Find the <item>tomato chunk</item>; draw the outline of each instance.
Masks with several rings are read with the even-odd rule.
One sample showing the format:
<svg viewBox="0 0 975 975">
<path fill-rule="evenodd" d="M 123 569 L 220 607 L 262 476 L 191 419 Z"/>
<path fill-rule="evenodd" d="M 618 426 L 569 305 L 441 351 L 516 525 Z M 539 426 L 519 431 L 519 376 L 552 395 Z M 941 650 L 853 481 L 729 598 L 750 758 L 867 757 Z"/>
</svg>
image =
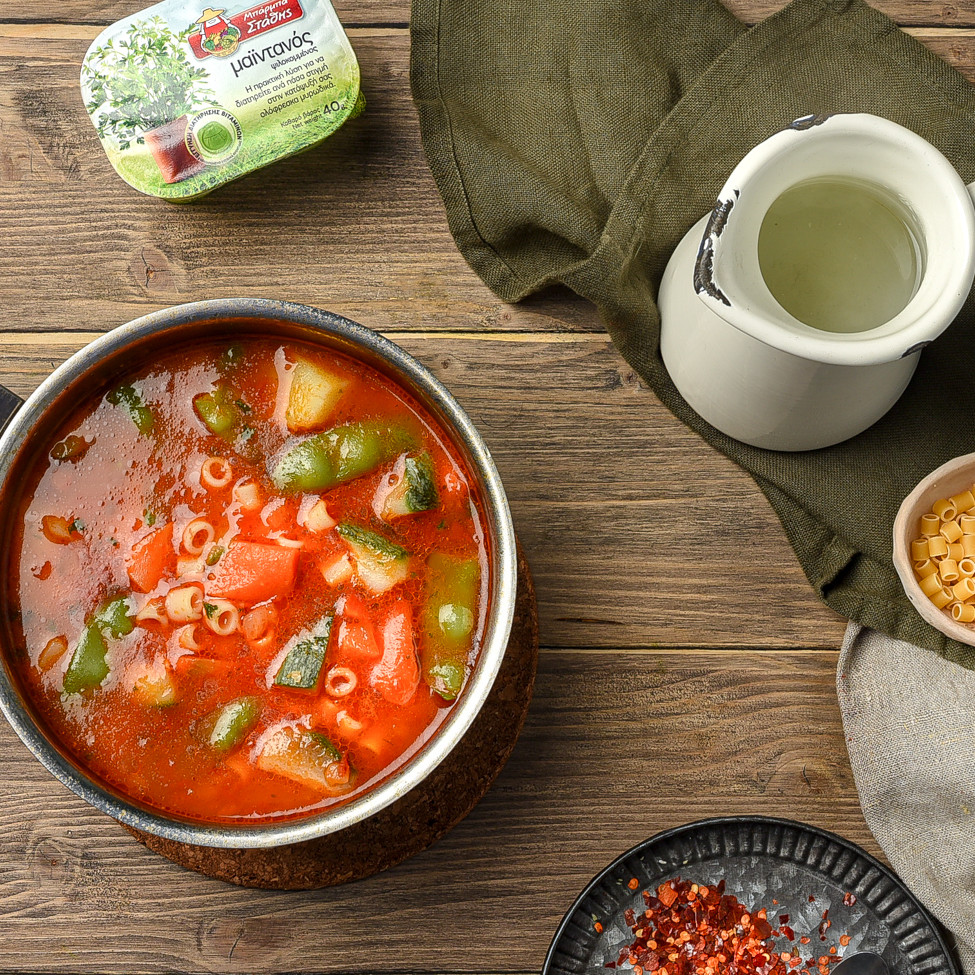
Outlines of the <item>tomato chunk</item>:
<svg viewBox="0 0 975 975">
<path fill-rule="evenodd" d="M 381 631 L 382 658 L 373 670 L 371 682 L 388 702 L 398 705 L 405 705 L 411 701 L 419 684 L 419 663 L 415 647 L 411 609 L 408 602 L 401 600 L 395 604 Z"/>
<path fill-rule="evenodd" d="M 261 542 L 234 540 L 229 545 L 226 552 L 215 567 L 206 587 L 209 594 L 246 604 L 255 604 L 289 593 L 295 584 L 299 553 L 298 549 Z"/>
<path fill-rule="evenodd" d="M 139 592 L 150 592 L 156 587 L 166 571 L 175 565 L 175 552 L 173 548 L 173 524 L 169 523 L 152 532 L 135 545 L 127 562 L 127 570 L 133 586 Z"/>
<path fill-rule="evenodd" d="M 337 634 L 338 660 L 348 664 L 363 660 L 372 661 L 377 660 L 382 653 L 370 615 L 364 601 L 352 592 L 342 598 L 337 606 L 340 616 Z"/>
<path fill-rule="evenodd" d="M 381 651 L 372 624 L 367 620 L 352 620 L 344 618 L 339 623 L 338 635 L 339 659 L 349 662 L 364 659 L 373 660 L 379 658 Z"/>
</svg>

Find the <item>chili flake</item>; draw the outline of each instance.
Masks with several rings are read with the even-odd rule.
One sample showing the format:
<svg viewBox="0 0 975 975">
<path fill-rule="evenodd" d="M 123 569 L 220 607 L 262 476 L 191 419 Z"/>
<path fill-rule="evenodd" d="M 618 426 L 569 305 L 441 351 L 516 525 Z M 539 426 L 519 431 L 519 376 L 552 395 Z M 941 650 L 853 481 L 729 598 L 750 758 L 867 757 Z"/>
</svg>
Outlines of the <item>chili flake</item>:
<svg viewBox="0 0 975 975">
<path fill-rule="evenodd" d="M 725 884 L 723 880 L 713 887 L 698 887 L 678 878 L 662 883 L 654 893 L 645 890 L 643 896 L 647 909 L 638 919 L 632 911 L 623 915 L 637 939 L 621 951 L 616 965 L 631 964 L 635 975 L 713 975 L 719 972 L 737 975 L 785 975 L 789 970 L 788 964 L 775 950 L 770 939 L 773 930 L 764 909 L 753 912 L 735 897 L 724 893 Z"/>
</svg>

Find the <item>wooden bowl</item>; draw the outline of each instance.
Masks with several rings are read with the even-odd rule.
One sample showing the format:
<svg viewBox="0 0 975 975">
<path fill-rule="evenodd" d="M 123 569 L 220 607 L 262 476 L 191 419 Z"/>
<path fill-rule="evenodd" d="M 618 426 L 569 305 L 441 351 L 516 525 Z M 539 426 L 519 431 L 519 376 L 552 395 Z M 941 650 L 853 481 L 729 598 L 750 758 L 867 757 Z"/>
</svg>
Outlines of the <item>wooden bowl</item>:
<svg viewBox="0 0 975 975">
<path fill-rule="evenodd" d="M 930 511 L 935 501 L 972 489 L 975 478 L 975 452 L 952 459 L 925 477 L 902 502 L 893 525 L 893 563 L 908 598 L 925 621 L 950 638 L 964 644 L 975 646 L 975 624 L 966 624 L 955 621 L 948 610 L 938 608 L 921 589 L 915 573 L 910 551 L 911 541 L 921 535 L 919 522 L 922 515 Z"/>
</svg>

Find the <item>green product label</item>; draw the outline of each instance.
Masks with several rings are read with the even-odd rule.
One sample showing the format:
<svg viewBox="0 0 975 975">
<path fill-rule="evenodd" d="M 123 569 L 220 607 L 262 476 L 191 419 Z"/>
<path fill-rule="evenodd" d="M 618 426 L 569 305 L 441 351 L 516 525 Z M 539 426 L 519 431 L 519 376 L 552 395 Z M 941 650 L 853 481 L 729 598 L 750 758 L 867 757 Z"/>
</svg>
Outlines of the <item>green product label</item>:
<svg viewBox="0 0 975 975">
<path fill-rule="evenodd" d="M 357 60 L 328 0 L 271 0 L 238 9 L 204 7 L 194 0 L 167 0 L 108 27 L 92 44 L 82 65 L 81 90 L 90 116 L 112 165 L 129 184 L 147 194 L 184 201 L 320 142 L 363 108 Z"/>
</svg>

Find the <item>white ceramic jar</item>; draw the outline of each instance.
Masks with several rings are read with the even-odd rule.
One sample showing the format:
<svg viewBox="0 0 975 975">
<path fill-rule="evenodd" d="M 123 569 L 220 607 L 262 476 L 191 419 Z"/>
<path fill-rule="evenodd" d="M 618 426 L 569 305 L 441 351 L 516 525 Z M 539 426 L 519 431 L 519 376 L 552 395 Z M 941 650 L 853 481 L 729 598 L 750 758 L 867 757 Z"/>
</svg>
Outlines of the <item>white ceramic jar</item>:
<svg viewBox="0 0 975 975">
<path fill-rule="evenodd" d="M 731 173 L 712 212 L 689 231 L 668 263 L 660 289 L 661 355 L 673 381 L 688 403 L 709 423 L 734 438 L 761 448 L 796 451 L 818 448 L 845 440 L 872 425 L 898 400 L 911 378 L 922 350 L 953 321 L 969 293 L 975 273 L 975 184 L 968 188 L 943 155 L 920 136 L 888 120 L 862 113 L 800 119 L 754 148 Z M 831 178 L 860 181 L 895 199 L 908 215 L 919 249 L 920 272 L 914 294 L 893 318 L 865 331 L 838 333 L 808 326 L 784 310 L 766 285 L 759 262 L 759 236 L 768 208 L 788 190 L 804 181 Z"/>
</svg>

